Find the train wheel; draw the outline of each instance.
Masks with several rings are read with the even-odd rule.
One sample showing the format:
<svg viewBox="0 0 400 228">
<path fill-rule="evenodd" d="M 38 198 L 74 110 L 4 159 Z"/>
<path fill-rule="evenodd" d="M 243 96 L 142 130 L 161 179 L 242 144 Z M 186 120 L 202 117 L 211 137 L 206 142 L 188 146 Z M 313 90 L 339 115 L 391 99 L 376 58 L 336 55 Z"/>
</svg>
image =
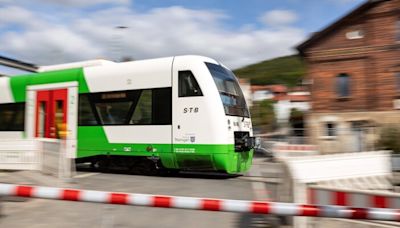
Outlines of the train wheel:
<svg viewBox="0 0 400 228">
<path fill-rule="evenodd" d="M 130 167 L 129 168 L 131 174 L 142 175 L 156 175 L 158 174 L 158 170 L 154 162 L 145 158 L 141 158 L 139 159 L 135 159 L 135 161 L 131 163 Z"/>
<path fill-rule="evenodd" d="M 99 158 L 97 162 L 97 166 L 100 172 L 105 172 L 105 173 L 110 171 L 110 163 L 111 163 L 109 158 L 105 157 L 100 157 L 102 158 Z"/>
<path fill-rule="evenodd" d="M 174 176 L 179 174 L 180 172 L 180 170 L 178 169 L 168 169 L 169 174 Z"/>
</svg>

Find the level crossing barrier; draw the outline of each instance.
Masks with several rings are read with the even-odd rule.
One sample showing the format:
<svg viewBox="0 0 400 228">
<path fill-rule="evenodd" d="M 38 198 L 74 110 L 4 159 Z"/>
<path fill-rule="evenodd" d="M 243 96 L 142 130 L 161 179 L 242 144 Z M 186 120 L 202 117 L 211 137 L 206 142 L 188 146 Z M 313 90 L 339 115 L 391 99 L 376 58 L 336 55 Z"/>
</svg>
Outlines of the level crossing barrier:
<svg viewBox="0 0 400 228">
<path fill-rule="evenodd" d="M 291 183 L 292 202 L 299 204 L 305 204 L 309 203 L 311 198 L 308 189 L 317 186 L 327 187 L 333 189 L 364 190 L 383 191 L 389 191 L 392 187 L 389 180 L 391 176 L 390 155 L 390 151 L 376 151 L 372 152 L 347 153 L 337 154 L 323 155 L 300 157 L 288 157 L 282 160 L 284 165 L 288 171 L 286 182 Z M 299 228 L 303 228 L 311 226 L 318 227 L 320 226 L 313 224 L 315 219 L 311 218 L 297 217 L 293 218 L 294 227 Z M 351 204 L 352 207 L 363 207 L 359 205 Z M 323 221 L 320 227 L 324 226 Z M 342 196 L 340 192 L 339 196 Z"/>
<path fill-rule="evenodd" d="M 112 192 L 72 189 L 67 189 L 50 187 L 32 186 L 5 184 L 0 184 L 0 196 L 11 196 L 37 198 L 72 201 L 78 201 L 100 203 L 139 206 L 171 208 L 198 210 L 234 212 L 264 214 L 270 214 L 286 216 L 301 216 L 342 218 L 351 219 L 365 219 L 389 221 L 396 221 L 400 222 L 400 209 L 372 208 L 357 208 L 342 206 L 317 205 L 271 202 L 238 200 L 185 197 L 158 195 L 140 194 Z"/>
<path fill-rule="evenodd" d="M 343 206 L 365 207 L 382 208 L 387 208 L 400 209 L 400 193 L 390 192 L 381 192 L 362 190 L 336 189 L 330 187 L 310 186 L 308 190 L 310 204 L 316 204 L 321 205 L 325 204 Z"/>
<path fill-rule="evenodd" d="M 317 155 L 319 154 L 318 149 L 316 145 L 293 144 L 280 143 L 275 143 L 272 148 L 273 156 L 278 159 L 282 159 L 286 158 L 304 156 Z"/>
</svg>

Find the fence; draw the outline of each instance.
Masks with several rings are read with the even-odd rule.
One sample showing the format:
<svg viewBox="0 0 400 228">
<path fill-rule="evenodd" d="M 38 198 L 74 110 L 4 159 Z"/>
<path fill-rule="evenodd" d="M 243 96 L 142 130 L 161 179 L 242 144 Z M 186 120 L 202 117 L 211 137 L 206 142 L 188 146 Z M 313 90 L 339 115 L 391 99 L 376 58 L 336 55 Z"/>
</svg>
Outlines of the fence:
<svg viewBox="0 0 400 228">
<path fill-rule="evenodd" d="M 53 174 L 57 176 L 58 176 L 59 170 L 61 166 L 60 161 L 60 154 L 61 146 L 59 140 L 53 139 L 41 139 L 41 146 L 40 150 L 42 153 L 42 165 L 41 169 L 43 173 L 49 174 Z"/>
<path fill-rule="evenodd" d="M 319 154 L 318 149 L 315 145 L 297 144 L 276 143 L 275 143 L 272 148 L 272 152 L 274 157 L 278 159 L 283 159 L 289 157 L 295 157 L 304 156 L 317 155 Z"/>
<path fill-rule="evenodd" d="M 392 167 L 393 171 L 395 171 L 400 172 L 400 154 L 393 154 L 392 157 Z"/>
<path fill-rule="evenodd" d="M 349 152 L 372 151 L 376 151 L 379 147 L 378 142 L 380 135 L 379 129 L 375 127 L 359 127 L 355 128 L 349 127 L 350 128 L 338 127 L 328 127 L 324 126 L 324 128 L 283 128 L 277 131 L 259 135 L 264 141 L 284 142 L 290 144 L 316 144 L 320 147 L 322 147 L 322 151 L 333 152 Z M 335 145 L 334 150 L 332 151 L 328 149 L 333 149 L 331 145 Z"/>
<path fill-rule="evenodd" d="M 0 141 L 0 169 L 11 170 L 39 170 L 40 168 L 41 157 L 38 152 L 40 144 L 35 140 L 25 140 L 11 139 L 6 141 Z"/>
<path fill-rule="evenodd" d="M 59 177 L 71 177 L 73 168 L 73 161 L 67 153 L 67 146 L 68 142 L 64 140 L 54 139 L 12 139 L 5 141 L 0 141 L 0 169 L 7 170 L 37 170 L 47 174 L 53 175 Z"/>
</svg>

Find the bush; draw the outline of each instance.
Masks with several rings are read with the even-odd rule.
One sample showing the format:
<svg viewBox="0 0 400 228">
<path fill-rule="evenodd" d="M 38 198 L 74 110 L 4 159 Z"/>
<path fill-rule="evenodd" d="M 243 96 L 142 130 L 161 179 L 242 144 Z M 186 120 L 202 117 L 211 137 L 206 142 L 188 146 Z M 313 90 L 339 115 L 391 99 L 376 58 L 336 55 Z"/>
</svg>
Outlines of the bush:
<svg viewBox="0 0 400 228">
<path fill-rule="evenodd" d="M 270 100 L 263 100 L 265 101 L 255 102 L 254 103 L 251 109 L 251 114 L 252 122 L 254 127 L 260 130 L 264 133 L 265 132 L 273 131 L 276 127 L 276 119 L 274 109 L 274 105 L 273 107 L 274 102 Z"/>
<path fill-rule="evenodd" d="M 382 129 L 378 143 L 379 148 L 386 150 L 392 150 L 394 154 L 395 153 L 400 154 L 400 130 L 399 128 L 391 127 L 387 127 Z"/>
</svg>

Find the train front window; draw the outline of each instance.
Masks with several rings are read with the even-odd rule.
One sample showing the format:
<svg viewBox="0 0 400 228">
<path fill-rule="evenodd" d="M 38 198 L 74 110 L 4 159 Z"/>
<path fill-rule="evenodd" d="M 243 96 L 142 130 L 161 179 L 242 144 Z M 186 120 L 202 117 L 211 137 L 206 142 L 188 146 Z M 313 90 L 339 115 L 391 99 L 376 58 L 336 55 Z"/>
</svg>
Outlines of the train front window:
<svg viewBox="0 0 400 228">
<path fill-rule="evenodd" d="M 211 63 L 205 63 L 211 74 L 218 89 L 224 108 L 226 115 L 237 116 L 249 117 L 249 111 L 248 111 L 244 96 L 241 90 L 238 82 L 234 74 L 229 70 L 219 65 Z"/>
</svg>

